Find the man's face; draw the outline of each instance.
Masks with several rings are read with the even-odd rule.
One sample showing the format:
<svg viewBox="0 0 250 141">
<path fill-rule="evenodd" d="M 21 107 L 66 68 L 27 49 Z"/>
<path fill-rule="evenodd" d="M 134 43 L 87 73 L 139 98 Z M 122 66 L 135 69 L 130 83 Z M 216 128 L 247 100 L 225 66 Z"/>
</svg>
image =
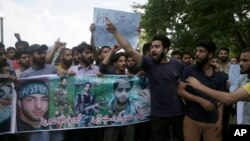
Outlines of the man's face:
<svg viewBox="0 0 250 141">
<path fill-rule="evenodd" d="M 68 50 L 66 50 L 63 55 L 62 60 L 63 64 L 65 64 L 67 66 L 71 66 L 72 64 L 73 59 L 72 55 L 72 51 Z"/>
<path fill-rule="evenodd" d="M 229 54 L 226 50 L 221 50 L 218 55 L 218 56 L 222 62 L 226 62 L 228 60 Z"/>
<path fill-rule="evenodd" d="M 191 56 L 188 54 L 184 54 L 182 58 L 182 62 L 187 65 L 191 64 L 190 63 Z"/>
<path fill-rule="evenodd" d="M 217 67 L 219 66 L 219 59 L 215 58 L 212 58 L 210 61 L 210 63 L 212 66 Z"/>
<path fill-rule="evenodd" d="M 28 120 L 37 122 L 41 120 L 41 119 L 45 114 L 48 110 L 48 96 L 46 96 L 42 94 L 33 94 L 31 95 L 26 97 L 21 100 L 17 101 L 20 103 L 18 103 L 21 110 L 21 112 L 23 116 L 23 118 L 26 118 Z"/>
<path fill-rule="evenodd" d="M 206 64 L 208 63 L 209 59 L 209 54 L 207 50 L 203 47 L 197 47 L 196 54 L 196 64 L 197 66 L 202 67 Z"/>
<path fill-rule="evenodd" d="M 33 57 L 32 62 L 34 63 L 40 67 L 43 67 L 45 65 L 46 57 L 46 51 L 44 50 L 39 50 L 41 51 L 37 51 L 32 54 L 32 59 Z"/>
<path fill-rule="evenodd" d="M 126 57 L 124 56 L 120 56 L 120 57 L 115 63 L 115 65 L 116 69 L 120 71 L 124 71 L 126 68 Z"/>
<path fill-rule="evenodd" d="M 135 62 L 133 58 L 132 57 L 128 57 L 126 61 L 127 67 L 130 68 L 131 68 L 135 66 Z"/>
<path fill-rule="evenodd" d="M 15 50 L 12 49 L 8 51 L 7 54 L 8 59 L 12 60 L 16 59 L 14 58 L 15 54 Z"/>
<path fill-rule="evenodd" d="M 152 56 L 153 61 L 158 62 L 159 62 L 163 59 L 165 55 L 164 52 L 164 48 L 161 41 L 157 40 L 156 40 L 151 43 L 150 54 L 151 58 Z"/>
<path fill-rule="evenodd" d="M 103 48 L 103 49 L 100 54 L 100 60 L 102 61 L 107 55 L 110 51 L 110 49 L 108 48 Z"/>
<path fill-rule="evenodd" d="M 30 64 L 29 55 L 27 54 L 22 54 L 18 60 L 18 62 L 22 67 L 27 68 L 31 65 Z"/>
<path fill-rule="evenodd" d="M 119 104 L 123 105 L 127 103 L 130 96 L 131 86 L 131 84 L 127 81 L 123 81 L 119 83 L 117 89 L 115 91 L 115 98 L 118 104 Z"/>
<path fill-rule="evenodd" d="M 92 64 L 94 60 L 93 57 L 93 52 L 90 50 L 86 49 L 80 54 L 79 55 L 80 61 L 81 61 L 87 65 L 87 66 Z"/>
<path fill-rule="evenodd" d="M 250 52 L 243 52 L 245 53 L 241 53 L 240 58 L 240 63 L 239 63 L 241 68 L 240 73 L 243 74 L 250 73 Z"/>
<path fill-rule="evenodd" d="M 67 86 L 67 79 L 62 79 L 61 84 L 64 88 L 65 87 Z"/>
<path fill-rule="evenodd" d="M 86 93 L 90 93 L 91 85 L 90 84 L 86 84 L 84 88 L 84 90 Z"/>
</svg>

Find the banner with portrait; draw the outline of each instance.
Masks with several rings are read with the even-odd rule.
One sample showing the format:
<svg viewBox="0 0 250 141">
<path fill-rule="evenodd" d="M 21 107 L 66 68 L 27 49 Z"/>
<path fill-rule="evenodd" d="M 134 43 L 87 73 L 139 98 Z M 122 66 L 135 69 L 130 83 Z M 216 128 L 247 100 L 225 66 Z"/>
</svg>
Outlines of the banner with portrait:
<svg viewBox="0 0 250 141">
<path fill-rule="evenodd" d="M 102 127 L 119 126 L 139 123 L 141 122 L 148 121 L 150 116 L 150 95 L 145 78 L 136 76 L 131 77 L 119 75 L 105 75 L 99 77 L 95 75 L 84 75 L 81 77 L 59 77 L 56 75 L 47 75 L 43 76 L 33 77 L 18 80 L 16 87 L 17 95 L 16 118 L 16 132 L 25 132 L 49 130 L 64 130 L 80 128 L 95 128 Z"/>
</svg>

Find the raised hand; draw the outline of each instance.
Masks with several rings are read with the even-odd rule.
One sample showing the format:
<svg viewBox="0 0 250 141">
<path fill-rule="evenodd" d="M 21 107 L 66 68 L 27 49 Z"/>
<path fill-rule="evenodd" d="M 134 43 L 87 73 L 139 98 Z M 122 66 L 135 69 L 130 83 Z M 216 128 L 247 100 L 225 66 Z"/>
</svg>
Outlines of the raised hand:
<svg viewBox="0 0 250 141">
<path fill-rule="evenodd" d="M 19 41 L 21 41 L 21 38 L 19 33 L 14 33 L 15 38 Z"/>
<path fill-rule="evenodd" d="M 113 24 L 109 19 L 110 18 L 105 17 L 107 28 L 106 26 L 107 31 L 111 32 L 109 33 L 114 33 L 116 30 L 116 28 Z"/>
<path fill-rule="evenodd" d="M 90 31 L 93 32 L 95 31 L 95 25 L 96 24 L 92 23 L 89 28 Z"/>
</svg>

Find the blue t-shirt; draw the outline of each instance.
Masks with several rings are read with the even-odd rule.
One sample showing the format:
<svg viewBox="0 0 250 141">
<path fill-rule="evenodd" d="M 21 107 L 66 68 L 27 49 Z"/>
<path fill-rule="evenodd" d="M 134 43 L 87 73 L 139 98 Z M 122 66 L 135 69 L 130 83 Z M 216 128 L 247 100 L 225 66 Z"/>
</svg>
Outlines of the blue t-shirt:
<svg viewBox="0 0 250 141">
<path fill-rule="evenodd" d="M 34 76 L 44 75 L 53 74 L 57 74 L 57 70 L 55 66 L 54 65 L 46 64 L 45 64 L 43 68 L 37 69 L 35 69 L 31 66 L 26 70 L 21 73 L 20 78 L 24 78 Z"/>
<path fill-rule="evenodd" d="M 210 88 L 218 90 L 226 91 L 226 84 L 227 78 L 228 78 L 226 73 L 222 72 L 213 72 L 213 73 L 210 77 L 206 76 L 204 72 L 200 70 L 197 69 L 196 66 L 189 66 L 184 69 L 182 74 L 181 77 L 181 81 L 185 82 L 186 79 L 190 76 L 194 77 L 200 81 L 201 83 Z M 199 103 L 194 102 L 190 101 L 186 101 L 186 115 L 192 119 L 198 121 L 208 123 L 214 123 L 216 122 L 218 117 L 217 115 L 217 111 L 210 112 L 205 110 Z M 193 95 L 198 96 L 210 101 L 217 109 L 217 101 L 216 101 L 203 93 L 189 86 L 187 86 L 186 91 Z"/>
<path fill-rule="evenodd" d="M 184 114 L 184 105 L 181 99 L 177 94 L 177 89 L 180 75 L 185 66 L 181 63 L 178 61 L 174 59 L 170 59 L 170 61 L 166 63 L 160 64 L 161 63 L 156 63 L 149 57 L 143 56 L 142 61 L 142 69 L 147 73 L 149 85 L 149 89 L 151 94 L 151 113 L 153 116 L 168 117 L 175 116 L 179 116 Z"/>
</svg>

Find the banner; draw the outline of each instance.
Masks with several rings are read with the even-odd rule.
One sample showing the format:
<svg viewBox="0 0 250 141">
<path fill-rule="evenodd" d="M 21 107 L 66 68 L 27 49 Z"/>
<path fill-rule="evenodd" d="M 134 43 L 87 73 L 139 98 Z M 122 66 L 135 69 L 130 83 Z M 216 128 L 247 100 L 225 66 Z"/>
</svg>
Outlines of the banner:
<svg viewBox="0 0 250 141">
<path fill-rule="evenodd" d="M 43 75 L 45 76 L 32 77 L 18 80 L 18 82 L 15 86 L 17 93 L 16 109 L 15 132 L 30 132 L 48 130 L 50 131 L 55 130 L 63 130 L 81 128 L 92 128 L 116 126 L 127 125 L 148 121 L 150 114 L 150 95 L 147 88 L 147 84 L 145 80 L 137 76 L 131 77 L 115 75 L 108 75 L 100 77 L 93 75 L 84 75 L 81 77 L 59 77 L 56 75 Z"/>
<path fill-rule="evenodd" d="M 138 42 L 138 29 L 141 18 L 139 14 L 126 12 L 114 10 L 107 9 L 95 8 L 94 11 L 94 23 L 96 27 L 95 31 L 94 32 L 94 38 L 95 46 L 99 46 L 100 47 L 106 45 L 112 47 L 117 43 L 113 35 L 106 30 L 106 24 L 105 17 L 109 18 L 116 27 L 118 31 L 122 34 L 125 39 L 130 42 L 131 46 L 136 49 Z"/>
</svg>

